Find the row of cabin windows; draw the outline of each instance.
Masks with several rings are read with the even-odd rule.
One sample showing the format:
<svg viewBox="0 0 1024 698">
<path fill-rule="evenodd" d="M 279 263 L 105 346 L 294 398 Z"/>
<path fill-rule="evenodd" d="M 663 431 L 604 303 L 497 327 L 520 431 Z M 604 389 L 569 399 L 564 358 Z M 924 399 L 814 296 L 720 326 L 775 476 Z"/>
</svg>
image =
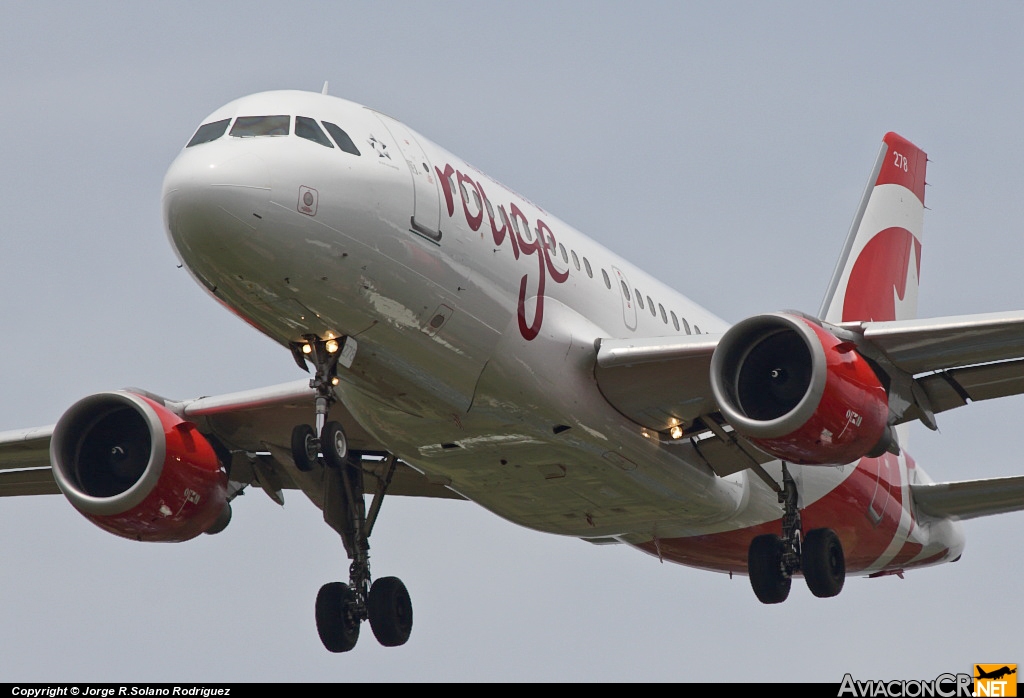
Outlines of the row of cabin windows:
<svg viewBox="0 0 1024 698">
<path fill-rule="evenodd" d="M 667 312 L 663 304 L 658 303 L 656 309 L 653 299 L 648 295 L 646 299 L 646 307 L 654 318 L 660 316 L 665 325 L 669 324 L 669 317 L 676 331 L 683 331 L 687 334 L 691 334 L 691 327 L 685 318 L 681 318 L 673 311 Z M 563 260 L 565 264 L 569 265 L 569 255 L 563 243 L 559 243 L 557 247 L 557 253 Z M 638 289 L 634 288 L 635 297 L 637 304 L 641 310 L 645 309 L 644 297 Z M 582 256 L 583 265 L 589 278 L 594 278 L 593 270 L 588 259 Z M 573 264 L 577 271 L 581 271 L 580 258 L 574 250 L 570 250 Z M 602 268 L 601 272 L 607 289 L 611 290 L 612 284 L 608 272 Z M 620 283 L 622 292 L 627 301 L 631 300 L 629 288 L 622 280 Z M 553 240 L 549 238 L 545 244 L 554 254 L 555 248 Z M 701 334 L 699 327 L 694 324 L 692 333 Z M 492 210 L 488 201 L 488 211 Z M 499 211 L 504 212 L 499 207 Z"/>
<path fill-rule="evenodd" d="M 310 117 L 296 116 L 294 134 L 299 137 L 332 149 L 336 146 L 342 151 L 359 157 L 360 152 L 346 132 L 334 123 L 322 121 L 323 129 L 318 122 Z M 286 136 L 290 135 L 291 115 L 273 115 L 271 116 L 250 116 L 236 117 L 228 135 L 240 138 L 274 136 Z M 227 132 L 232 120 L 229 118 L 201 125 L 185 148 L 217 140 Z M 324 133 L 324 129 L 329 133 L 333 141 Z"/>
<path fill-rule="evenodd" d="M 525 242 L 534 242 L 534 232 L 528 224 L 520 226 L 518 218 L 514 216 L 510 219 L 502 206 L 498 208 L 497 217 L 490 201 L 486 198 L 482 201 L 475 187 L 468 191 L 461 179 L 458 186 L 465 201 L 473 200 L 477 210 L 485 207 L 491 219 L 500 218 L 503 229 L 512 228 Z M 675 330 L 691 334 L 691 329 L 687 320 L 676 315 L 674 311 L 667 312 L 660 302 L 656 311 L 652 298 L 647 295 L 647 307 L 655 318 L 659 313 L 663 321 L 667 326 L 670 317 Z M 552 253 L 561 256 L 565 265 L 569 264 L 570 252 L 573 265 L 577 271 L 581 271 L 581 257 L 573 250 L 568 251 L 562 242 L 557 245 L 557 252 L 553 238 L 547 238 L 544 243 Z M 594 278 L 592 265 L 584 255 L 582 262 L 589 278 Z M 645 308 L 644 300 L 638 289 L 634 289 L 638 306 L 641 310 Z M 607 290 L 612 288 L 611 280 L 606 270 L 602 269 L 602 273 Z M 630 300 L 629 288 L 622 282 L 622 290 L 626 300 Z M 694 324 L 693 332 L 701 334 L 700 328 Z"/>
</svg>

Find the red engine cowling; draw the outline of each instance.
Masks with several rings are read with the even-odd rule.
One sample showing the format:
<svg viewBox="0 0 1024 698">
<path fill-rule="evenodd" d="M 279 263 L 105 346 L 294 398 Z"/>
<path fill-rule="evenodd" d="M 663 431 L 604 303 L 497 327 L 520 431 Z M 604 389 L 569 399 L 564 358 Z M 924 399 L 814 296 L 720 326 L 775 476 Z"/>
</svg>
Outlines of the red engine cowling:
<svg viewBox="0 0 1024 698">
<path fill-rule="evenodd" d="M 199 432 L 194 424 L 183 420 L 152 399 L 128 392 L 121 391 L 96 394 L 74 404 L 55 425 L 49 450 L 55 481 L 74 507 L 98 526 L 121 537 L 143 541 L 186 541 L 204 532 L 216 532 L 226 525 L 231 512 L 226 500 L 227 478 L 210 443 Z"/>
<path fill-rule="evenodd" d="M 726 331 L 711 360 L 711 385 L 722 414 L 737 432 L 768 453 L 788 462 L 809 465 L 844 464 L 868 455 L 878 455 L 888 447 L 892 436 L 887 426 L 888 410 L 887 393 L 873 369 L 850 342 L 844 342 L 808 319 L 782 312 L 748 318 Z"/>
</svg>

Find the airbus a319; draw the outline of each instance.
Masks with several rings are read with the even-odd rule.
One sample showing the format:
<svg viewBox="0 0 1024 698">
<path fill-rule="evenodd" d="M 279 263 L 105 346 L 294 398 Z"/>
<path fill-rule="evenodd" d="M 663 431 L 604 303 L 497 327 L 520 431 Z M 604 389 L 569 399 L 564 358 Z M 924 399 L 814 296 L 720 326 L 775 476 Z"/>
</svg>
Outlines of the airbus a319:
<svg viewBox="0 0 1024 698">
<path fill-rule="evenodd" d="M 840 594 L 847 576 L 888 575 L 959 559 L 965 542 L 959 520 L 1024 508 L 1024 476 L 934 484 L 901 445 L 910 421 L 936 428 L 936 414 L 975 401 L 1024 392 L 1024 312 L 916 319 L 927 155 L 894 132 L 886 135 L 822 304 L 814 315 L 790 311 L 757 315 L 731 325 L 391 117 L 327 94 L 277 90 L 234 100 L 206 117 L 169 168 L 163 186 L 163 221 L 173 250 L 197 282 L 230 311 L 282 346 L 281 357 L 311 374 L 292 383 L 180 401 L 132 389 L 93 394 L 68 407 L 55 425 L 0 433 L 0 495 L 61 494 L 91 522 L 116 535 L 140 541 L 184 541 L 228 526 L 233 498 L 250 486 L 283 503 L 283 490 L 299 490 L 321 509 L 351 559 L 349 579 L 325 583 L 315 601 L 316 628 L 326 649 L 339 653 L 355 647 L 363 620 L 383 645 L 402 645 L 410 638 L 414 617 L 409 593 L 398 577 L 371 577 L 368 542 L 385 495 L 464 498 L 524 527 L 601 544 L 625 544 L 669 562 L 747 576 L 758 599 L 769 604 L 784 602 L 796 577 L 818 598 Z"/>
</svg>

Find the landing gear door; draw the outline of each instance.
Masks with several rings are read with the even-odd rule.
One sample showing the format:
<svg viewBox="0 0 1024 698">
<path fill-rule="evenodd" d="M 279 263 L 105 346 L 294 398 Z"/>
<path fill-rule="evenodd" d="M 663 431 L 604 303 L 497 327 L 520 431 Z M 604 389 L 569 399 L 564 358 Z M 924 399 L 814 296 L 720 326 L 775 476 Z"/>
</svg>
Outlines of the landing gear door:
<svg viewBox="0 0 1024 698">
<path fill-rule="evenodd" d="M 401 123 L 385 115 L 373 112 L 382 123 L 397 143 L 402 156 L 407 163 L 412 177 L 414 192 L 414 206 L 411 222 L 412 230 L 437 242 L 441 240 L 440 223 L 440 200 L 436 177 L 430 162 L 422 148 L 411 131 Z"/>
</svg>

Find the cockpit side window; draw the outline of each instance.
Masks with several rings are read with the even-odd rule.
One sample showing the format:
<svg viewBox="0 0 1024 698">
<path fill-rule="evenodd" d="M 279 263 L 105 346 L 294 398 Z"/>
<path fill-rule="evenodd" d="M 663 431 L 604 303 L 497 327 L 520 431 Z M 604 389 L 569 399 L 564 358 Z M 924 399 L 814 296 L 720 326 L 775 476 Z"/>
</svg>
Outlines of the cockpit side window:
<svg viewBox="0 0 1024 698">
<path fill-rule="evenodd" d="M 253 116 L 239 117 L 230 131 L 230 136 L 237 137 L 278 136 L 285 136 L 289 135 L 290 115 L 275 115 L 273 116 Z"/>
<path fill-rule="evenodd" d="M 323 125 L 342 151 L 359 156 L 360 152 L 346 132 L 336 125 L 330 122 L 323 121 Z"/>
<path fill-rule="evenodd" d="M 295 123 L 295 135 L 333 149 L 334 146 L 314 119 L 297 115 Z"/>
<path fill-rule="evenodd" d="M 192 138 L 187 144 L 186 148 L 215 140 L 223 136 L 227 129 L 230 119 L 224 119 L 222 120 L 201 125 Z"/>
</svg>

